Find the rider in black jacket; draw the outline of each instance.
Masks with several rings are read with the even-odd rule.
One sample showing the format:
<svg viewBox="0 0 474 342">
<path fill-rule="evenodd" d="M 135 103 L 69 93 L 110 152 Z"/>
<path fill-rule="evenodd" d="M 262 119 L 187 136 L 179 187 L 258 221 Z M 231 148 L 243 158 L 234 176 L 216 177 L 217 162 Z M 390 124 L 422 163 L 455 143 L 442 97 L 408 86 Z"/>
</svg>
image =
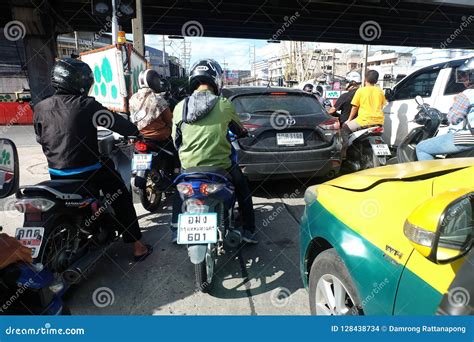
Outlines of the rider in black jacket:
<svg viewBox="0 0 474 342">
<path fill-rule="evenodd" d="M 139 135 L 137 127 L 130 122 L 118 115 L 109 111 L 93 98 L 87 95 L 94 81 L 92 71 L 88 65 L 81 61 L 74 59 L 67 58 L 56 62 L 52 74 L 52 84 L 56 91 L 54 95 L 38 103 L 34 108 L 34 124 L 37 140 L 41 145 L 48 162 L 49 172 L 52 179 L 83 179 L 85 183 L 91 183 L 103 191 L 105 195 L 121 194 L 111 204 L 115 212 L 118 222 L 122 227 L 122 235 L 125 242 L 134 242 L 134 260 L 139 261 L 144 260 L 152 251 L 151 246 L 145 245 L 140 241 L 141 234 L 131 195 L 111 161 L 102 161 L 99 153 L 97 138 L 97 126 L 103 126 L 124 136 Z"/>
</svg>

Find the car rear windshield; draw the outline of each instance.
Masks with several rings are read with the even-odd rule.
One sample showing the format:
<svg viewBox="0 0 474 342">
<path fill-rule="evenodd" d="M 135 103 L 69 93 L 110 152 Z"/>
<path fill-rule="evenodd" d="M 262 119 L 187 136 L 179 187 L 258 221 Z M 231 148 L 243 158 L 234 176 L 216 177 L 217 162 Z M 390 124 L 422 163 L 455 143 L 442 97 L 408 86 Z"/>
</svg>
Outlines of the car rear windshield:
<svg viewBox="0 0 474 342">
<path fill-rule="evenodd" d="M 285 94 L 283 95 L 263 94 L 255 95 L 249 95 L 239 96 L 233 99 L 232 101 L 235 106 L 238 113 L 258 113 L 271 115 L 275 111 L 287 111 L 294 115 L 302 115 L 307 114 L 322 113 L 323 111 L 322 107 L 315 97 L 296 94 L 296 95 Z"/>
</svg>

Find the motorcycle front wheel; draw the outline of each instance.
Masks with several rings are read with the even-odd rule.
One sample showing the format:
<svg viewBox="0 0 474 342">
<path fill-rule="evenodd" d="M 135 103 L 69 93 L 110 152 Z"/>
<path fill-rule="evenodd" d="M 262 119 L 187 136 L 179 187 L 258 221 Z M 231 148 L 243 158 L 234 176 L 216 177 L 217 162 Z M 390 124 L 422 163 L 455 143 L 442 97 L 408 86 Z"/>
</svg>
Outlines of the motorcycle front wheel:
<svg viewBox="0 0 474 342">
<path fill-rule="evenodd" d="M 138 188 L 138 194 L 142 205 L 147 211 L 152 212 L 156 212 L 160 207 L 162 199 L 162 191 L 158 190 L 158 183 L 161 179 L 160 172 L 154 169 L 142 171 L 142 174 L 138 174 L 136 175 L 145 178 L 145 188 Z"/>
</svg>

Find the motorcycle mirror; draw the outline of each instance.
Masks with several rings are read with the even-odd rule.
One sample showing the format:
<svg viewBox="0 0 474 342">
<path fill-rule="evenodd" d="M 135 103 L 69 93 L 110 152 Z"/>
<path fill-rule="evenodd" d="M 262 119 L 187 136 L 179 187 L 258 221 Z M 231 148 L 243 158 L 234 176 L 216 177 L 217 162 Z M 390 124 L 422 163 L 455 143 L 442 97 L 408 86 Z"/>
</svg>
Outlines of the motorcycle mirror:
<svg viewBox="0 0 474 342">
<path fill-rule="evenodd" d="M 423 98 L 419 95 L 418 94 L 415 98 L 415 102 L 416 101 L 419 106 L 420 104 L 420 106 L 424 104 Z"/>
<path fill-rule="evenodd" d="M 12 140 L 6 139 L 0 139 L 0 198 L 4 198 L 9 196 L 15 192 L 18 188 L 19 184 L 19 168 L 18 155 L 17 150 L 15 145 Z"/>
</svg>

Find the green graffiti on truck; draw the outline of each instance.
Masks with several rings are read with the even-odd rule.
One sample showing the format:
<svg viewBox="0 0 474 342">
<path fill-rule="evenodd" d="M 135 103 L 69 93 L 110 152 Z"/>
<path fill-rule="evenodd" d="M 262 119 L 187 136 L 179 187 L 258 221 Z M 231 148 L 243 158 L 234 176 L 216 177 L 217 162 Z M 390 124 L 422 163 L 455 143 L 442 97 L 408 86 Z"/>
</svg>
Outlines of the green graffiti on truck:
<svg viewBox="0 0 474 342">
<path fill-rule="evenodd" d="M 0 161 L 0 165 L 9 165 L 11 164 L 10 153 L 5 150 L 3 150 L 1 156 Z"/>
<path fill-rule="evenodd" d="M 97 64 L 94 67 L 93 73 L 95 82 L 93 90 L 95 96 L 99 96 L 99 92 L 102 97 L 106 97 L 110 95 L 114 99 L 116 99 L 118 95 L 118 91 L 115 84 L 111 84 L 113 80 L 113 73 L 110 61 L 107 57 L 103 57 L 101 65 Z"/>
</svg>

